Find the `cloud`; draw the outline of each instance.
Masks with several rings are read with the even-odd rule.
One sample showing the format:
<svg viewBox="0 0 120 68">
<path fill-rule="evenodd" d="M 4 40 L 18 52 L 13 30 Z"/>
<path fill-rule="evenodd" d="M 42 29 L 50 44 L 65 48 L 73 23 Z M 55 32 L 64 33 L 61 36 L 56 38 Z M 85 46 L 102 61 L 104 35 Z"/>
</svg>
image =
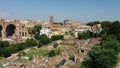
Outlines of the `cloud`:
<svg viewBox="0 0 120 68">
<path fill-rule="evenodd" d="M 10 16 L 10 14 L 6 12 L 0 12 L 0 17 L 6 17 Z"/>
</svg>

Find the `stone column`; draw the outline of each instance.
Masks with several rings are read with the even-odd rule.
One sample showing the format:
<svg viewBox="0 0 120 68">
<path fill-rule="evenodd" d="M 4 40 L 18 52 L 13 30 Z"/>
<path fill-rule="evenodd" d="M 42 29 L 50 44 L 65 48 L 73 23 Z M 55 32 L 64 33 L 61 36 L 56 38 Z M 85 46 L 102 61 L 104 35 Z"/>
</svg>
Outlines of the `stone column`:
<svg viewBox="0 0 120 68">
<path fill-rule="evenodd" d="M 17 40 L 20 36 L 20 32 L 19 34 L 20 30 L 20 26 L 21 25 L 17 24 L 14 26 L 16 27 L 15 32 L 15 36 Z"/>
<path fill-rule="evenodd" d="M 18 29 L 19 30 L 16 26 L 15 33 L 14 32 L 15 36 L 18 36 L 19 35 L 18 31 L 19 33 Z"/>
<path fill-rule="evenodd" d="M 6 38 L 6 27 L 3 26 L 1 33 L 2 31 L 2 39 L 5 38 Z"/>
</svg>

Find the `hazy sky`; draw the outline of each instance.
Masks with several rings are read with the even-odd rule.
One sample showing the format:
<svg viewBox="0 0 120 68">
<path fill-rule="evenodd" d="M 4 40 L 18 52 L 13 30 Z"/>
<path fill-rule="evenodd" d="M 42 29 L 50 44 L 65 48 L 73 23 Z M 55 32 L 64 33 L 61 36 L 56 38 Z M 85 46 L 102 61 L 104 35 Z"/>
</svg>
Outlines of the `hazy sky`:
<svg viewBox="0 0 120 68">
<path fill-rule="evenodd" d="M 86 23 L 92 21 L 102 21 L 106 20 L 113 21 L 120 20 L 120 0 L 0 0 L 0 20 L 1 18 L 8 19 L 23 19 L 40 20 L 47 21 L 49 20 L 49 16 L 54 16 L 55 20 L 56 21 L 61 22 L 66 19 L 70 19 L 76 21 L 80 21 L 82 23 Z"/>
</svg>

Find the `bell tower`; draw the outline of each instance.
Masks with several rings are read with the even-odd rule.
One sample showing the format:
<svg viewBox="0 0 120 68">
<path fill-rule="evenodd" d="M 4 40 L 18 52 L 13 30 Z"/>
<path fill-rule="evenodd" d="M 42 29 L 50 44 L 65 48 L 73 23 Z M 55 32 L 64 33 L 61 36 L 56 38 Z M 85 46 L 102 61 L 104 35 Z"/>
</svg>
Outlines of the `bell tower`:
<svg viewBox="0 0 120 68">
<path fill-rule="evenodd" d="M 50 16 L 50 26 L 52 26 L 54 21 L 54 17 L 52 16 Z"/>
</svg>

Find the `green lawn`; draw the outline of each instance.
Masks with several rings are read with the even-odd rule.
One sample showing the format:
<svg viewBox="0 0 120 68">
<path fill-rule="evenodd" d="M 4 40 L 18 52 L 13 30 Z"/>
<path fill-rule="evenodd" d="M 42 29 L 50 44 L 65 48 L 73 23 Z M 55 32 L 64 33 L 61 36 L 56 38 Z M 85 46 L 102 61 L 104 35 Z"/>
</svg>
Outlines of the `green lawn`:
<svg viewBox="0 0 120 68">
<path fill-rule="evenodd" d="M 52 43 L 47 44 L 47 46 L 53 46 L 55 42 L 55 41 L 50 42 Z"/>
<path fill-rule="evenodd" d="M 49 50 L 35 50 L 37 51 L 32 51 L 28 52 L 26 56 L 28 56 L 39 55 L 43 56 L 49 52 Z"/>
<path fill-rule="evenodd" d="M 33 59 L 34 55 L 44 56 L 48 54 L 47 53 L 50 51 L 48 50 L 32 50 L 28 52 L 27 51 L 26 55 L 22 55 L 25 56 L 29 57 L 29 60 L 31 60 Z M 28 61 L 27 59 L 24 59 L 20 58 L 16 61 L 24 63 Z"/>
<path fill-rule="evenodd" d="M 72 46 L 75 44 L 73 42 L 69 42 L 63 41 L 62 40 L 61 45 Z"/>
<path fill-rule="evenodd" d="M 48 50 L 39 50 L 39 54 L 43 56 L 44 55 L 48 53 L 50 51 Z"/>
<path fill-rule="evenodd" d="M 2 64 L 0 62 L 0 67 L 2 68 Z"/>
<path fill-rule="evenodd" d="M 82 63 L 79 68 L 85 68 L 85 65 Z"/>
<path fill-rule="evenodd" d="M 27 63 L 29 60 L 21 58 L 20 58 L 16 60 L 16 63 Z"/>
</svg>

